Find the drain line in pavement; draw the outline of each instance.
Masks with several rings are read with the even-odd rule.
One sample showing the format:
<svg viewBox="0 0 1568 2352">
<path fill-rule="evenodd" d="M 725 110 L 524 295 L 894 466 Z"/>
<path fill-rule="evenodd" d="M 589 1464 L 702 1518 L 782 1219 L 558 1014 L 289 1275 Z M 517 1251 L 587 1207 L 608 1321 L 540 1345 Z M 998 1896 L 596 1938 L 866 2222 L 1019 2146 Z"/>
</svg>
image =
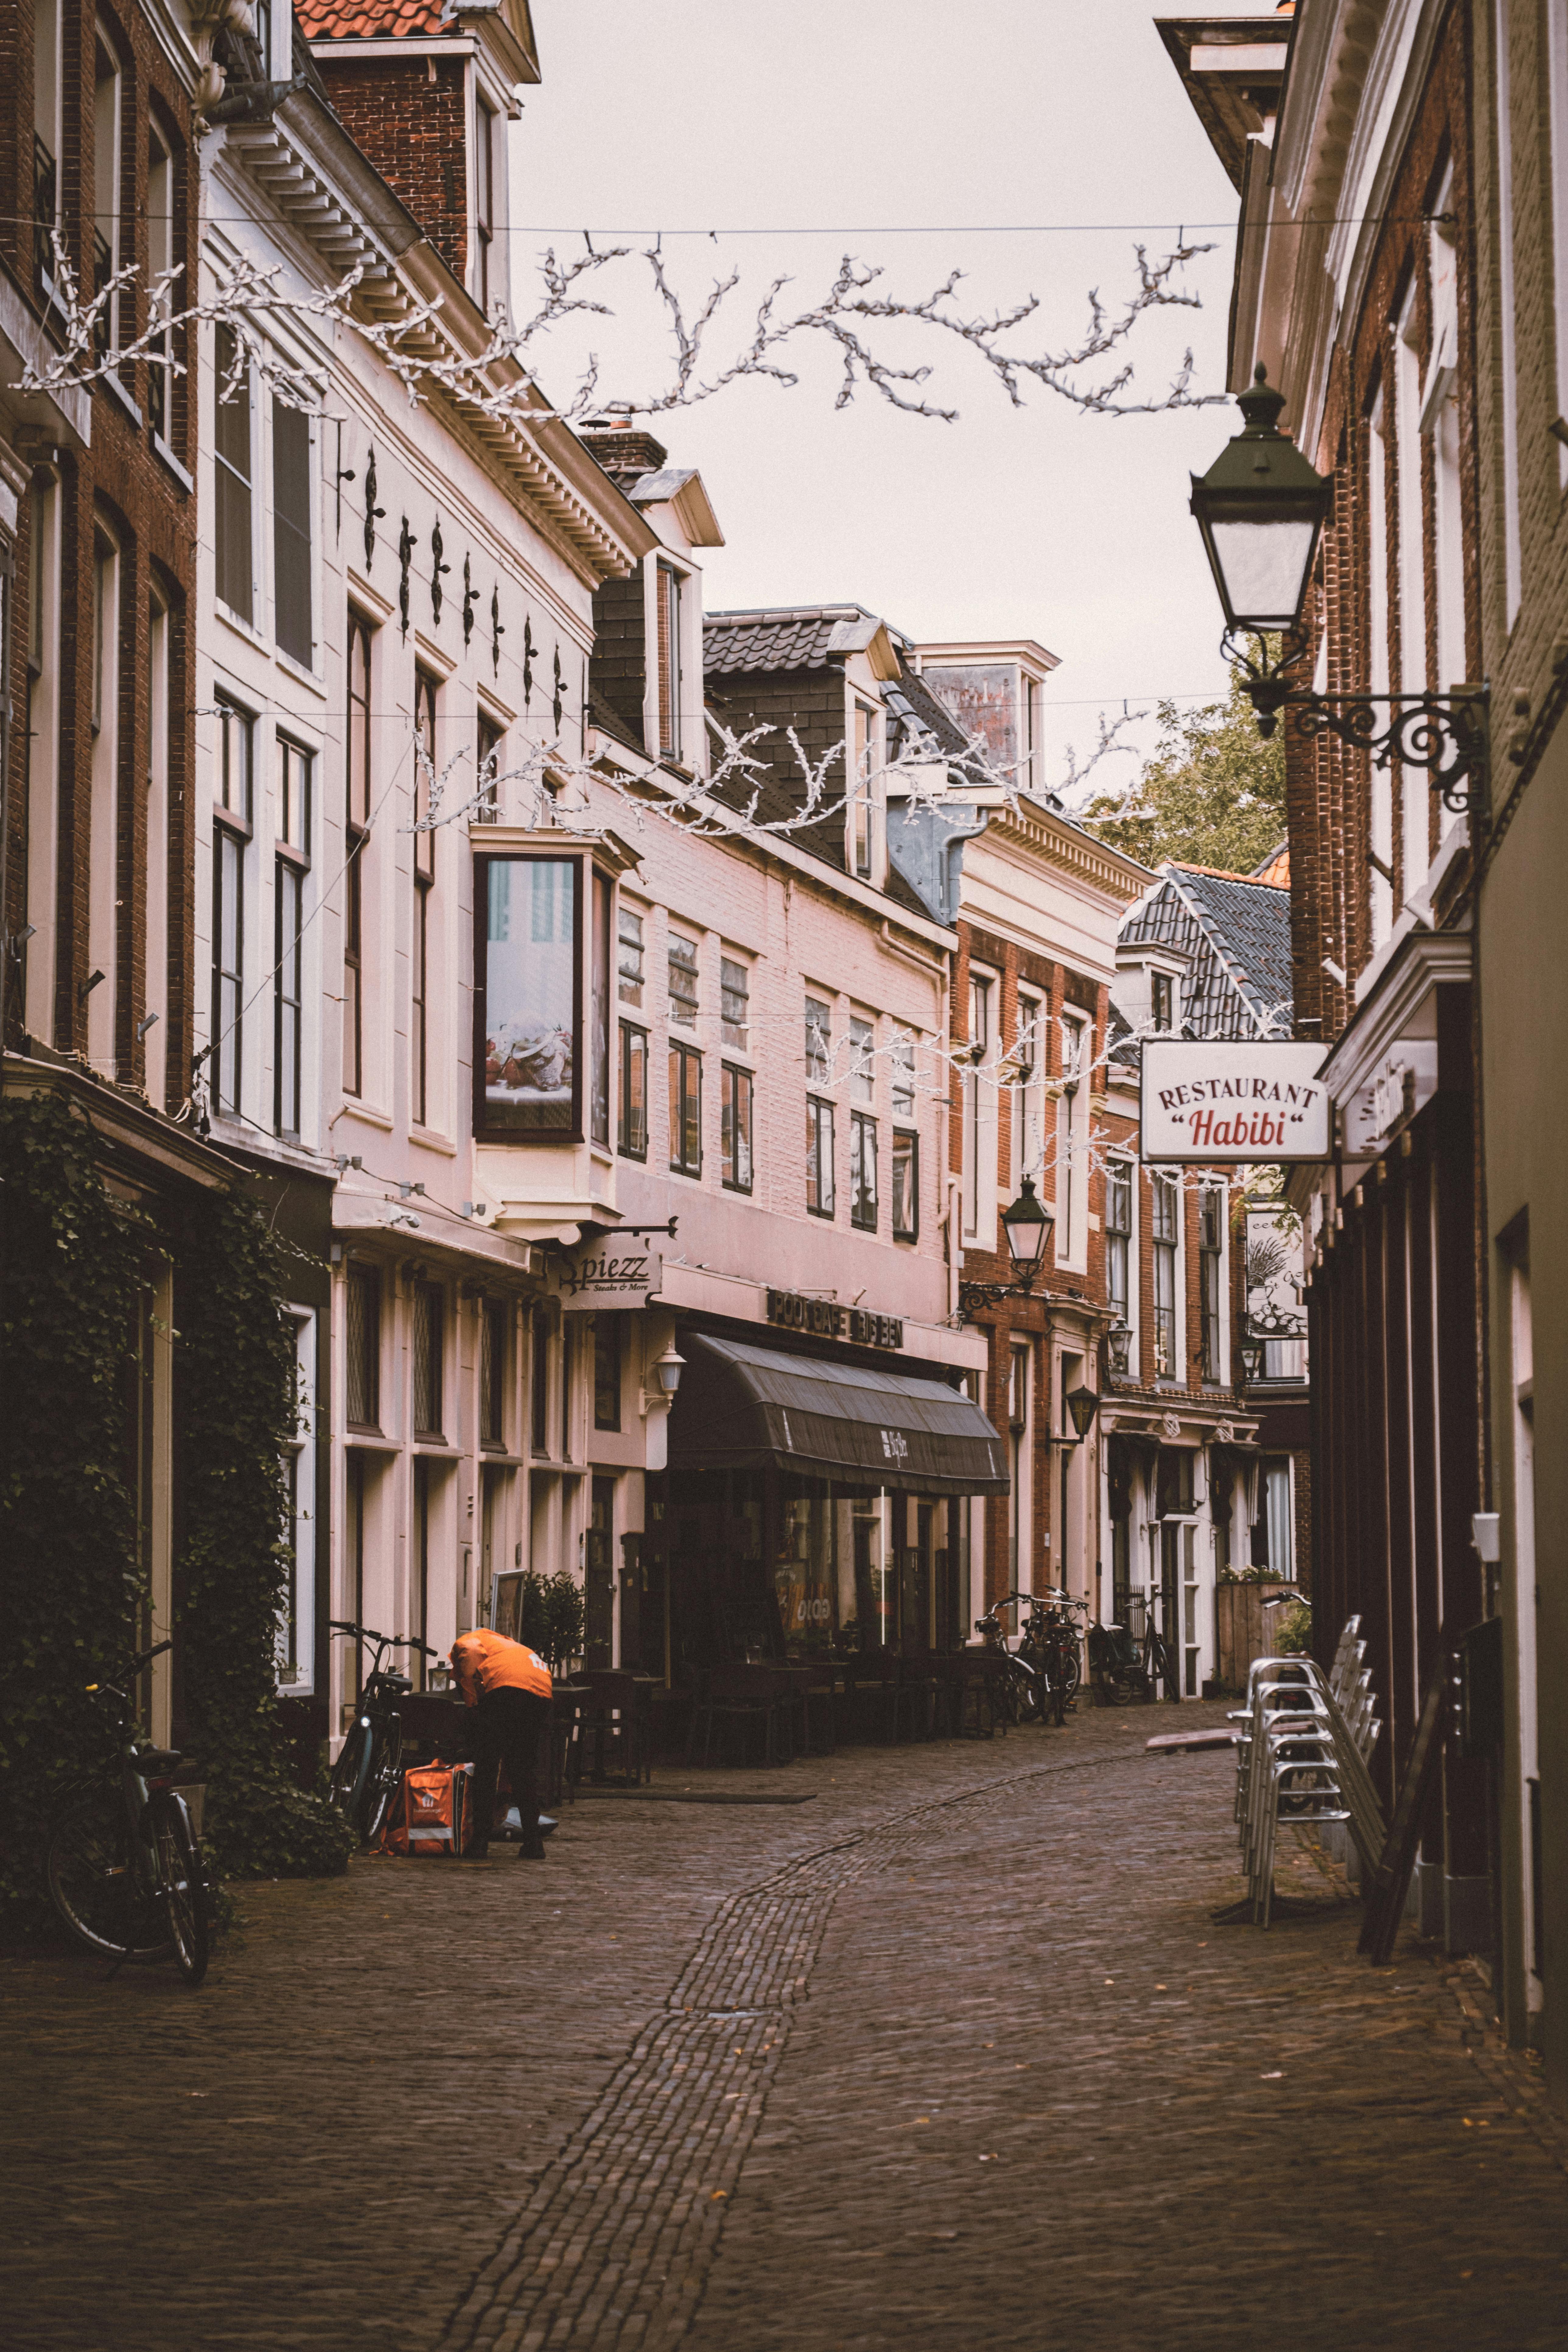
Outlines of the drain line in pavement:
<svg viewBox="0 0 1568 2352">
<path fill-rule="evenodd" d="M 698 2305 L 729 2199 L 734 2192 L 835 1901 L 841 1888 L 927 1837 L 931 1817 L 1007 1793 L 1032 1780 L 1145 1761 L 1141 1751 L 1043 1764 L 958 1790 L 794 1860 L 761 1882 L 724 1899 L 702 1932 L 664 2008 L 647 2021 L 449 2319 L 437 2351 L 542 2352 L 546 2346 L 671 2347 L 684 2336 Z"/>
</svg>

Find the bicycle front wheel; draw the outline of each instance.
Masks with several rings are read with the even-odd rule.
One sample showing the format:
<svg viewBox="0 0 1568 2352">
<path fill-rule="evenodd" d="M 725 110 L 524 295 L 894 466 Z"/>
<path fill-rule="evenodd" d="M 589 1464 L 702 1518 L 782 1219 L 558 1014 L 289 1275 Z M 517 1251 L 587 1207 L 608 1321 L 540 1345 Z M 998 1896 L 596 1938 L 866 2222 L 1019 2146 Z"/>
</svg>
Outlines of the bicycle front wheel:
<svg viewBox="0 0 1568 2352">
<path fill-rule="evenodd" d="M 373 1735 L 370 1724 L 357 1720 L 350 1731 L 331 1771 L 328 1793 L 331 1805 L 358 1833 L 362 1827 L 363 1806 L 373 1756 Z"/>
<path fill-rule="evenodd" d="M 150 1801 L 149 1823 L 157 1862 L 161 1893 L 167 1914 L 177 1964 L 184 1979 L 193 1986 L 200 1984 L 206 1972 L 209 1957 L 208 1924 L 204 1867 L 184 1804 L 165 1791 Z"/>
<path fill-rule="evenodd" d="M 168 1958 L 172 1948 L 168 1927 L 134 1864 L 123 1800 L 117 1790 L 106 1789 L 72 1807 L 59 1821 L 51 1837 L 47 1860 L 47 1885 L 55 1911 L 72 1936 L 89 1950 L 114 1960 L 153 1961 Z"/>
<path fill-rule="evenodd" d="M 401 1780 L 402 1732 L 400 1719 L 395 1718 L 386 1729 L 381 1748 L 375 1755 L 367 1783 L 364 1802 L 364 1838 L 373 1843 L 381 1832 Z"/>
</svg>

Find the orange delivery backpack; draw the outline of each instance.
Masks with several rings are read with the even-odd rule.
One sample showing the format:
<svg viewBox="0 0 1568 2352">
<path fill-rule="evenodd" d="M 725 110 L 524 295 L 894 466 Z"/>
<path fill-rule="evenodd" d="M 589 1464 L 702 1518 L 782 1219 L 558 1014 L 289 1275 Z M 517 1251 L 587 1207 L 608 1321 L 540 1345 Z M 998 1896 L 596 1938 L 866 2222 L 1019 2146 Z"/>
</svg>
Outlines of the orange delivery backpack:
<svg viewBox="0 0 1568 2352">
<path fill-rule="evenodd" d="M 458 1855 L 467 1848 L 470 1835 L 468 1790 L 473 1769 L 469 1764 L 448 1765 L 437 1761 L 428 1766 L 411 1769 L 404 1772 L 401 1788 L 390 1807 L 379 1850 L 392 1855 Z"/>
</svg>

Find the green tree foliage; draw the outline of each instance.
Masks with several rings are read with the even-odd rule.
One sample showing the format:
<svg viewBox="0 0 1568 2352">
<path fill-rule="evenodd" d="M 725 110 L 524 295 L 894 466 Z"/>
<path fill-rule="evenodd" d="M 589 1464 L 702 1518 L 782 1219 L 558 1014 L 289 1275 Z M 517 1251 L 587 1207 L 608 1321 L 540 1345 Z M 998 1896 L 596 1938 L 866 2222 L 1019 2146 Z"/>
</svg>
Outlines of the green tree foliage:
<svg viewBox="0 0 1568 2352">
<path fill-rule="evenodd" d="M 1267 743 L 1258 735 L 1255 713 L 1241 686 L 1241 672 L 1233 669 L 1227 699 L 1184 714 L 1169 700 L 1156 707 L 1162 731 L 1159 750 L 1124 796 L 1099 795 L 1085 810 L 1082 821 L 1101 838 L 1152 867 L 1172 859 L 1245 874 L 1253 871 L 1280 843 L 1286 832 L 1283 730 Z"/>
<path fill-rule="evenodd" d="M 224 1193 L 203 1196 L 169 1233 L 104 1185 L 100 1142 L 80 1110 L 50 1093 L 0 1102 L 0 1608 L 6 1631 L 0 1680 L 0 1778 L 6 1795 L 0 1852 L 0 1923 L 26 1933 L 48 1919 L 42 1874 L 48 1826 L 65 1789 L 104 1758 L 102 1723 L 86 1685 L 122 1680 L 149 1596 L 139 1541 L 131 1432 L 136 1367 L 136 1301 L 175 1262 L 174 1347 L 181 1538 L 174 1570 L 179 1689 L 186 1752 L 207 1780 L 209 1843 L 226 1874 L 330 1873 L 345 1866 L 348 1841 L 340 1822 L 289 1774 L 278 1725 L 274 1676 L 277 1619 L 287 1568 L 278 1453 L 293 1412 L 293 1364 L 272 1243 L 254 1208 Z"/>
</svg>

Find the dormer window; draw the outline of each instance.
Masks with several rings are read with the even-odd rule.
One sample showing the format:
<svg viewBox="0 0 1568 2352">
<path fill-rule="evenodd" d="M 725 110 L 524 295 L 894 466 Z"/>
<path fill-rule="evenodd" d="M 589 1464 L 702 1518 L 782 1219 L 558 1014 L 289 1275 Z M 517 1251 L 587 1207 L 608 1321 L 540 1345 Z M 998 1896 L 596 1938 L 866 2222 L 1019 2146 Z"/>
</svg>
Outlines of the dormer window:
<svg viewBox="0 0 1568 2352">
<path fill-rule="evenodd" d="M 1174 1028 L 1175 982 L 1171 974 L 1156 971 L 1151 974 L 1151 1010 L 1152 1027 L 1157 1034 L 1170 1034 Z"/>
<path fill-rule="evenodd" d="M 857 702 L 854 710 L 853 772 L 849 782 L 847 810 L 847 856 L 848 870 L 868 880 L 874 877 L 876 781 L 880 767 L 878 715 L 869 706 Z"/>
<path fill-rule="evenodd" d="M 681 703 L 682 687 L 681 635 L 683 624 L 683 579 L 672 567 L 661 562 L 657 568 L 657 637 L 659 756 L 679 761 L 682 756 Z"/>
<path fill-rule="evenodd" d="M 496 233 L 495 206 L 495 162 L 496 121 L 495 111 L 481 96 L 476 101 L 475 150 L 475 294 L 480 309 L 488 317 L 491 305 L 491 251 Z"/>
</svg>

